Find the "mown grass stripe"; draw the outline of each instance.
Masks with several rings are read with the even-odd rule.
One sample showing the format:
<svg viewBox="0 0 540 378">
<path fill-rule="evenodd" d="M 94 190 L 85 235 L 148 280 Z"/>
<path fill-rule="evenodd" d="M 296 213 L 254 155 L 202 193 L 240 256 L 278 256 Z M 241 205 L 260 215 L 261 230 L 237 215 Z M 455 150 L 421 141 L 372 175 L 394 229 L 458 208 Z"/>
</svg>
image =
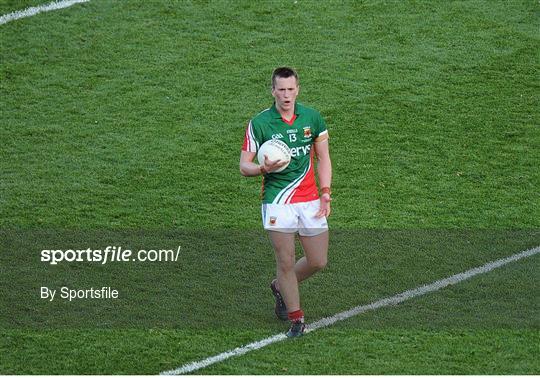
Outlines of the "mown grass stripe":
<svg viewBox="0 0 540 378">
<path fill-rule="evenodd" d="M 62 1 L 57 1 L 42 5 L 27 8 L 23 10 L 14 12 L 0 16 L 0 25 L 5 24 L 12 21 L 23 18 L 30 17 L 43 12 L 47 12 L 61 9 L 66 8 L 79 3 L 89 2 L 91 0 L 64 0 Z"/>
<path fill-rule="evenodd" d="M 314 331 L 321 328 L 329 326 L 339 321 L 344 320 L 368 311 L 384 307 L 401 303 L 410 299 L 424 295 L 461 282 L 480 274 L 486 273 L 500 267 L 527 257 L 540 253 L 540 245 L 531 249 L 523 251 L 519 253 L 487 263 L 486 264 L 416 288 L 401 293 L 394 296 L 382 299 L 366 305 L 358 306 L 337 314 L 331 317 L 321 319 L 309 325 L 305 333 Z M 284 333 L 280 333 L 269 337 L 199 361 L 191 362 L 173 370 L 161 372 L 160 375 L 176 375 L 189 373 L 225 360 L 232 357 L 243 355 L 251 351 L 259 349 L 271 344 L 287 339 Z"/>
</svg>

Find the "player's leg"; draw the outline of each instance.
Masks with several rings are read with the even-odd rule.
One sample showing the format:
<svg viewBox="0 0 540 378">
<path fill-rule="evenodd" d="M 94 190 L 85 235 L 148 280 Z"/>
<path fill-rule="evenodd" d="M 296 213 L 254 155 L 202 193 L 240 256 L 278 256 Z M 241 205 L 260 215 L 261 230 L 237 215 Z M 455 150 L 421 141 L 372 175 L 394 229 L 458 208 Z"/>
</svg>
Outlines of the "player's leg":
<svg viewBox="0 0 540 378">
<path fill-rule="evenodd" d="M 295 233 L 288 233 L 273 231 L 269 231 L 270 238 L 275 251 L 277 266 L 277 280 L 279 285 L 279 289 L 285 302 L 288 314 L 288 318 L 291 322 L 289 331 L 285 334 L 289 337 L 303 336 L 305 328 L 304 319 L 304 314 L 300 307 L 300 302 L 298 286 L 295 269 Z"/>
<path fill-rule="evenodd" d="M 295 235 L 298 230 L 298 217 L 295 211 L 291 205 L 277 205 L 265 204 L 263 207 L 263 220 L 264 228 L 269 232 L 269 236 L 275 252 L 277 270 L 277 281 L 279 288 L 279 295 L 276 295 L 275 287 L 272 283 L 272 290 L 276 299 L 276 314 L 280 319 L 284 319 L 282 312 L 286 312 L 286 316 L 291 322 L 291 326 L 286 336 L 293 337 L 301 336 L 304 332 L 304 314 L 300 307 L 300 303 L 298 287 L 298 283 L 295 270 Z M 282 300 L 283 308 L 280 307 L 280 297 Z"/>
<path fill-rule="evenodd" d="M 298 337 L 303 335 L 305 329 L 304 318 L 304 314 L 300 307 L 300 302 L 298 286 L 295 269 L 295 233 L 286 233 L 273 231 L 269 231 L 270 238 L 272 242 L 275 251 L 277 266 L 277 279 L 281 293 L 285 302 L 288 313 L 288 319 L 291 321 L 289 331 L 285 334 L 289 337 Z"/>
<path fill-rule="evenodd" d="M 300 258 L 295 267 L 298 282 L 303 281 L 315 273 L 321 270 L 326 266 L 327 262 L 329 239 L 328 226 L 326 218 L 321 218 L 315 217 L 318 211 L 320 206 L 319 200 L 303 203 L 296 205 L 296 210 L 299 217 L 299 238 L 304 251 L 304 257 Z"/>
<path fill-rule="evenodd" d="M 298 260 L 295 266 L 295 271 L 298 283 L 308 278 L 317 272 L 325 268 L 327 262 L 329 239 L 329 234 L 327 230 L 317 235 L 311 236 L 300 235 L 299 238 L 304 251 L 304 256 Z"/>
<path fill-rule="evenodd" d="M 274 249 L 277 267 L 277 279 L 279 290 L 284 300 L 289 313 L 296 311 L 300 309 L 300 303 L 298 285 L 295 269 L 295 234 L 275 231 L 268 231 L 268 233 Z"/>
</svg>

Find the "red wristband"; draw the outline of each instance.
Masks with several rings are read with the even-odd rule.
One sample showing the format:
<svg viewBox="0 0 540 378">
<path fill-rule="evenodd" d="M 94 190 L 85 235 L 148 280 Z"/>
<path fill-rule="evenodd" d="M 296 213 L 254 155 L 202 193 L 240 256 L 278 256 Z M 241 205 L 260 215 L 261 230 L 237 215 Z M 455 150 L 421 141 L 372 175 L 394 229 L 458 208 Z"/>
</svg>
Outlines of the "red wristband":
<svg viewBox="0 0 540 378">
<path fill-rule="evenodd" d="M 263 175 L 268 173 L 266 169 L 265 169 L 263 165 L 260 165 L 260 173 Z"/>
<path fill-rule="evenodd" d="M 326 194 L 331 195 L 332 193 L 330 187 L 322 187 L 321 190 L 321 194 Z"/>
</svg>

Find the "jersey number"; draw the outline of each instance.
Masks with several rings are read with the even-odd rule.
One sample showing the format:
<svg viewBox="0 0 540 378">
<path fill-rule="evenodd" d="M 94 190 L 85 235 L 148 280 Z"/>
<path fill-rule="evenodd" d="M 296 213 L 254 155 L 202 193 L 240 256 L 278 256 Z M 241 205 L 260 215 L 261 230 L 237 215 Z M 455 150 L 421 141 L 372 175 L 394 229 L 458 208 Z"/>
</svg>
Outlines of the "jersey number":
<svg viewBox="0 0 540 378">
<path fill-rule="evenodd" d="M 289 134 L 290 143 L 291 142 L 296 142 L 297 138 L 296 134 L 291 134 L 293 133 Z"/>
</svg>

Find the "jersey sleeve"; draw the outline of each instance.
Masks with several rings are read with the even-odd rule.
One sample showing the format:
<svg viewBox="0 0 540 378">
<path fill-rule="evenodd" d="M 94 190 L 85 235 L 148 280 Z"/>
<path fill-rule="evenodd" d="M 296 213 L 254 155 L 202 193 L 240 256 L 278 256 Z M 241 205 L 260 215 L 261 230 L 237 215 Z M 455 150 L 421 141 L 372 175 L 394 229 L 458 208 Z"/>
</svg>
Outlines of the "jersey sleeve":
<svg viewBox="0 0 540 378">
<path fill-rule="evenodd" d="M 315 132 L 315 137 L 314 141 L 316 142 L 320 142 L 325 140 L 328 139 L 328 132 L 325 121 L 324 120 L 320 113 L 317 113 L 315 120 L 316 129 Z"/>
<path fill-rule="evenodd" d="M 252 121 L 250 121 L 247 126 L 242 147 L 242 151 L 253 152 L 257 152 L 259 148 L 260 142 L 260 137 L 261 137 L 254 126 Z"/>
</svg>

